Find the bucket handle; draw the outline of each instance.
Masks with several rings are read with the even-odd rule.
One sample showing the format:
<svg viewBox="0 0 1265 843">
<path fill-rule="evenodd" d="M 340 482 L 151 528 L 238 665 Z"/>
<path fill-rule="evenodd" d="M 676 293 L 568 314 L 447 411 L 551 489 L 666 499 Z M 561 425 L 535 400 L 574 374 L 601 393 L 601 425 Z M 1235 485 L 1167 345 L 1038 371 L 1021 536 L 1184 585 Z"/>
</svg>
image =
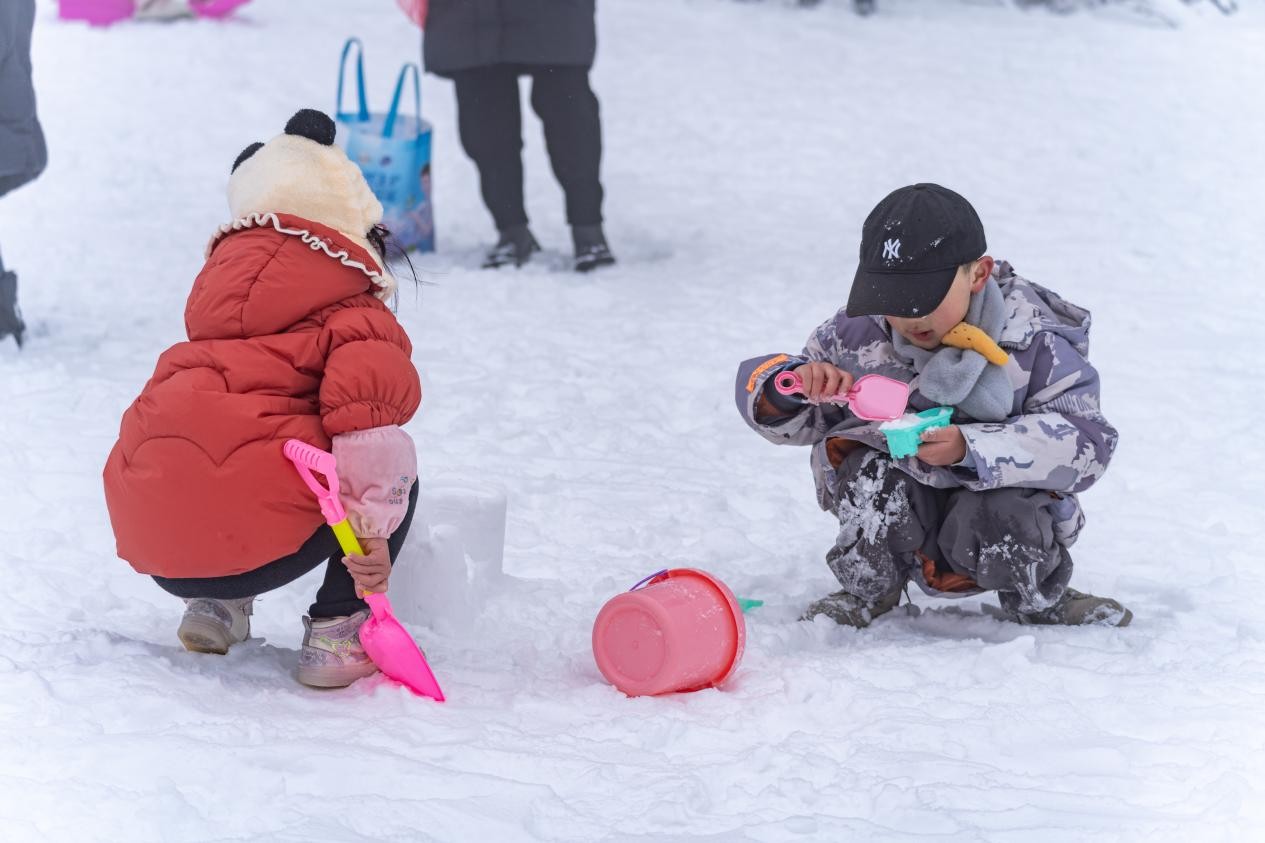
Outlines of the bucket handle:
<svg viewBox="0 0 1265 843">
<path fill-rule="evenodd" d="M 356 79 L 358 103 L 357 120 L 366 122 L 370 117 L 368 109 L 364 79 L 363 56 L 363 46 L 359 38 L 351 37 L 345 43 L 341 57 L 337 90 L 336 115 L 343 117 L 349 113 L 342 111 L 344 84 L 347 58 L 353 46 L 357 47 L 356 66 Z"/>
<path fill-rule="evenodd" d="M 663 569 L 644 578 L 634 585 L 629 591 L 634 591 L 646 585 L 650 584 L 654 581 L 660 578 L 666 578 L 669 572 L 669 569 Z"/>
</svg>

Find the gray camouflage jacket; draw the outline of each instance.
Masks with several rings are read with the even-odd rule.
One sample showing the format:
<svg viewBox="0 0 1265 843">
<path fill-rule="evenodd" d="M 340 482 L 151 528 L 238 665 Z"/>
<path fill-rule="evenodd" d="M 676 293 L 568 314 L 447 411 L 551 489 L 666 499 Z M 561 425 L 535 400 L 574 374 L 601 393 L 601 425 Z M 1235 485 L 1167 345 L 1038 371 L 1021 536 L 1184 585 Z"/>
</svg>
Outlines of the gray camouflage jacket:
<svg viewBox="0 0 1265 843">
<path fill-rule="evenodd" d="M 998 261 L 993 274 L 1004 295 L 1008 314 L 998 343 L 1012 356 L 1007 368 L 1015 391 L 1011 416 L 1001 423 L 979 423 L 956 410 L 952 422 L 960 426 L 969 454 L 961 465 L 939 467 L 927 465 L 912 457 L 895 460 L 896 466 L 919 482 L 935 487 L 982 491 L 1006 487 L 1045 488 L 1062 501 L 1056 509 L 1055 533 L 1064 545 L 1072 544 L 1085 520 L 1074 494 L 1091 486 L 1106 470 L 1119 436 L 1100 411 L 1098 373 L 1087 360 L 1090 313 L 1052 292 L 1015 274 L 1010 264 Z M 828 455 L 827 439 L 854 440 L 887 453 L 887 445 L 877 423 L 862 421 L 841 405 L 807 405 L 792 415 L 757 419 L 756 403 L 773 375 L 809 361 L 826 361 L 858 377 L 875 372 L 911 384 L 910 410 L 920 411 L 936 405 L 918 391 L 918 372 L 895 355 L 889 327 L 883 317 L 848 317 L 843 309 L 815 330 L 800 355 L 775 354 L 750 359 L 740 364 L 736 385 L 737 406 L 744 420 L 766 439 L 777 444 L 812 445 L 811 460 L 820 506 L 832 511 L 839 478 Z"/>
</svg>

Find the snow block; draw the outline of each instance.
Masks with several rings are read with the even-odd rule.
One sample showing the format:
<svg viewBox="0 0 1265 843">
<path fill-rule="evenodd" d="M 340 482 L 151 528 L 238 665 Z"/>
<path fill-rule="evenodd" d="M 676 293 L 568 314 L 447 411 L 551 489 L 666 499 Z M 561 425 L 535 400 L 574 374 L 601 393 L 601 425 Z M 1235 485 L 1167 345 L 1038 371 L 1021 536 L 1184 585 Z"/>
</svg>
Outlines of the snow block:
<svg viewBox="0 0 1265 843">
<path fill-rule="evenodd" d="M 468 631 L 482 609 L 487 596 L 502 576 L 507 499 L 504 489 L 492 484 L 468 482 L 445 482 L 432 485 L 421 492 L 410 535 L 395 564 L 388 590 L 398 618 L 405 622 L 430 626 L 449 632 Z"/>
</svg>

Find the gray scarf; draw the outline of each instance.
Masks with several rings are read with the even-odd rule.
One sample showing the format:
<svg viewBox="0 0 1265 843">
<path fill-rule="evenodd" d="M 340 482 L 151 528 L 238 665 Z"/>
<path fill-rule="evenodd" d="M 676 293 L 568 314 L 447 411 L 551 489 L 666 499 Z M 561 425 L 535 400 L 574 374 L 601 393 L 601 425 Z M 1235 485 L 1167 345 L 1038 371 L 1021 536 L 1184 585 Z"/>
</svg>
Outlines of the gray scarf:
<svg viewBox="0 0 1265 843">
<path fill-rule="evenodd" d="M 927 398 L 942 405 L 954 407 L 977 421 L 993 422 L 1005 420 L 1010 414 L 1014 399 L 1014 389 L 1006 372 L 1002 367 L 990 364 L 979 352 L 947 346 L 931 350 L 919 348 L 893 330 L 892 339 L 897 356 L 913 366 L 919 376 L 917 388 Z M 990 277 L 982 291 L 972 295 L 965 322 L 981 329 L 996 341 L 1005 325 L 1005 299 L 995 279 Z"/>
</svg>

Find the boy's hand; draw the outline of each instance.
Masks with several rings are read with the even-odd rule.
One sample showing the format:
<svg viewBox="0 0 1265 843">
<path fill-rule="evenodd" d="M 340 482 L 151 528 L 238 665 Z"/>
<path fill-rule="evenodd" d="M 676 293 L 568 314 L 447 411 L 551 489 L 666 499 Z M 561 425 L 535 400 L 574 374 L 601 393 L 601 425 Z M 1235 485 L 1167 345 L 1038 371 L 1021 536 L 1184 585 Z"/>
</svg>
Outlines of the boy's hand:
<svg viewBox="0 0 1265 843">
<path fill-rule="evenodd" d="M 923 462 L 935 466 L 953 465 L 961 461 L 966 456 L 966 442 L 957 425 L 950 425 L 945 427 L 926 430 L 921 435 L 922 443 L 916 453 L 917 458 Z"/>
<path fill-rule="evenodd" d="M 801 379 L 803 384 L 802 393 L 810 403 L 817 404 L 827 401 L 841 392 L 845 392 L 851 388 L 854 380 L 852 375 L 826 362 L 815 361 L 797 367 L 794 371 Z"/>
<path fill-rule="evenodd" d="M 353 555 L 345 556 L 342 561 L 351 574 L 359 592 L 385 592 L 392 568 L 387 540 L 379 538 L 365 538 L 360 540 L 361 546 L 366 552 L 365 556 Z"/>
</svg>

